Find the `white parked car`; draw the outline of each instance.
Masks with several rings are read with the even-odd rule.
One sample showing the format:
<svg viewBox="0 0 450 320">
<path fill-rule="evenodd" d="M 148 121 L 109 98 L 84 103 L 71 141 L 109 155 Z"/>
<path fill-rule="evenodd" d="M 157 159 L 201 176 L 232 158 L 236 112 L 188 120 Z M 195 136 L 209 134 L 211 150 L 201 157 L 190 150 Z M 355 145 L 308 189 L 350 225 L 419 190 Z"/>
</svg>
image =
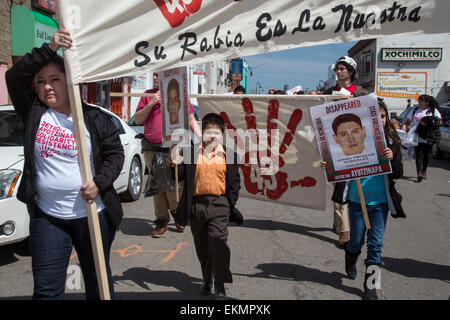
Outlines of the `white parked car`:
<svg viewBox="0 0 450 320">
<path fill-rule="evenodd" d="M 29 217 L 26 206 L 16 198 L 17 190 L 20 183 L 22 174 L 24 161 L 23 142 L 23 124 L 20 116 L 16 114 L 12 105 L 0 106 L 0 245 L 3 245 L 23 240 L 29 236 Z M 145 167 L 145 163 L 143 155 L 141 151 L 141 140 L 136 138 L 137 132 L 126 124 L 126 123 L 114 114 L 101 107 L 102 112 L 112 116 L 112 121 L 120 133 L 120 138 L 124 149 L 125 157 L 124 165 L 119 177 L 114 181 L 114 186 L 123 201 L 134 201 L 139 199 L 142 188 L 143 174 Z"/>
</svg>

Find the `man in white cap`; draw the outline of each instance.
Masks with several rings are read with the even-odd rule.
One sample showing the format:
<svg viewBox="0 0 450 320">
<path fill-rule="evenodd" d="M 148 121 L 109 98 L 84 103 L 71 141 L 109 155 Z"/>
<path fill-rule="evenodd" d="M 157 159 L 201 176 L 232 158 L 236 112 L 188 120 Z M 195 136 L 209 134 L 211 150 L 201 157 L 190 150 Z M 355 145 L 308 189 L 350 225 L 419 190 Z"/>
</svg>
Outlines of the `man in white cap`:
<svg viewBox="0 0 450 320">
<path fill-rule="evenodd" d="M 345 94 L 349 95 L 358 96 L 369 94 L 367 90 L 358 85 L 353 84 L 357 77 L 357 64 L 354 59 L 347 56 L 342 56 L 336 61 L 335 65 L 334 70 L 338 79 L 338 84 L 334 87 L 328 89 L 324 94 L 331 94 L 335 91 Z"/>
<path fill-rule="evenodd" d="M 354 59 L 347 56 L 342 56 L 336 61 L 334 70 L 338 79 L 338 84 L 334 87 L 330 88 L 324 92 L 327 94 L 333 94 L 333 92 L 338 92 L 345 95 L 352 95 L 355 97 L 370 94 L 367 90 L 354 83 L 357 77 L 357 64 Z M 336 196 L 342 194 L 341 190 L 345 185 L 345 183 L 337 183 L 335 186 L 335 191 L 332 199 L 334 203 L 334 211 L 333 228 L 335 232 L 339 234 L 339 240 L 338 244 L 342 246 L 350 240 L 349 233 L 349 221 L 347 204 L 343 201 L 342 197 Z"/>
</svg>

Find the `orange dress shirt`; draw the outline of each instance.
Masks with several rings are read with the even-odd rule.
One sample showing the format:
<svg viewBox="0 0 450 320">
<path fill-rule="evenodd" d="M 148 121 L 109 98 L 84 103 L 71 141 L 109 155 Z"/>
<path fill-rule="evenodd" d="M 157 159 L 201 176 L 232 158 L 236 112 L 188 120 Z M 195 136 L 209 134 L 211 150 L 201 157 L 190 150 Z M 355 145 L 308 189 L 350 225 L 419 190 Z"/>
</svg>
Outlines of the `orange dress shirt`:
<svg viewBox="0 0 450 320">
<path fill-rule="evenodd" d="M 225 194 L 226 188 L 226 154 L 223 147 L 220 143 L 211 154 L 206 154 L 205 148 L 201 145 L 199 148 L 199 154 L 197 161 L 194 185 L 194 189 L 193 196 L 204 195 L 213 195 L 220 196 Z"/>
</svg>

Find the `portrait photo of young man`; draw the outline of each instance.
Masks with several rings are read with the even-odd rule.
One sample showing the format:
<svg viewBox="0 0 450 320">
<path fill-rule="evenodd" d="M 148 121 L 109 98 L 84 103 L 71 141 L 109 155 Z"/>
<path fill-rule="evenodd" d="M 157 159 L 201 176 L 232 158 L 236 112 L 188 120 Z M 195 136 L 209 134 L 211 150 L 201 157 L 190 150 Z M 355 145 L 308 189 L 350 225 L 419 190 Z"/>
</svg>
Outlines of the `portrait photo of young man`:
<svg viewBox="0 0 450 320">
<path fill-rule="evenodd" d="M 343 114 L 335 118 L 332 124 L 333 134 L 333 138 L 335 142 L 339 145 L 342 151 L 346 156 L 350 156 L 360 154 L 364 151 L 365 147 L 366 130 L 363 126 L 360 117 L 354 114 L 349 113 Z"/>
<path fill-rule="evenodd" d="M 169 119 L 170 125 L 174 125 L 179 124 L 179 120 L 180 116 L 179 113 L 181 105 L 180 93 L 180 89 L 179 82 L 175 79 L 171 79 L 168 84 L 167 89 L 167 108 L 169 115 Z"/>
</svg>

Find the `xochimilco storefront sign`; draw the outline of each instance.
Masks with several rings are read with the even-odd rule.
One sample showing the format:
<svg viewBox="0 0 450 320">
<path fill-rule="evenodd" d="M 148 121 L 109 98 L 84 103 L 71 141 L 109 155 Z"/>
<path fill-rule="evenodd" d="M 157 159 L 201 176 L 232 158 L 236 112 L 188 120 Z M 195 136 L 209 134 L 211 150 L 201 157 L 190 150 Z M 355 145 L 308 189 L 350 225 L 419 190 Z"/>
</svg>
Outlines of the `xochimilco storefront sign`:
<svg viewBox="0 0 450 320">
<path fill-rule="evenodd" d="M 381 61 L 385 61 L 400 62 L 434 62 L 442 60 L 442 48 L 381 48 Z"/>
</svg>

